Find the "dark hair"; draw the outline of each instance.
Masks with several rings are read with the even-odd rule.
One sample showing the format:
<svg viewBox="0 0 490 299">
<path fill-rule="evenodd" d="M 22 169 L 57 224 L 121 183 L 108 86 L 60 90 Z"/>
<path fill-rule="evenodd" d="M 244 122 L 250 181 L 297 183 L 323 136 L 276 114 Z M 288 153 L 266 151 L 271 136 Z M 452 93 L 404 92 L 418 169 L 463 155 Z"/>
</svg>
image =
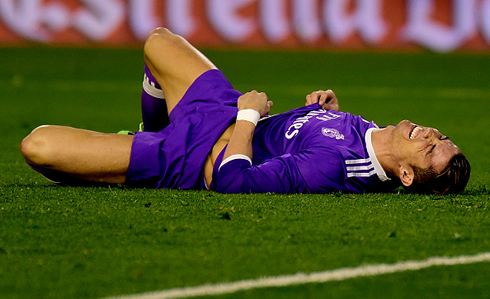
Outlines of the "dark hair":
<svg viewBox="0 0 490 299">
<path fill-rule="evenodd" d="M 435 173 L 432 167 L 425 169 L 415 166 L 413 166 L 414 172 L 414 179 L 412 185 L 406 188 L 407 191 L 416 193 L 435 194 L 445 194 L 458 193 L 462 192 L 465 188 L 469 179 L 471 168 L 469 162 L 463 154 L 457 154 L 450 160 L 446 169 L 439 174 Z"/>
</svg>

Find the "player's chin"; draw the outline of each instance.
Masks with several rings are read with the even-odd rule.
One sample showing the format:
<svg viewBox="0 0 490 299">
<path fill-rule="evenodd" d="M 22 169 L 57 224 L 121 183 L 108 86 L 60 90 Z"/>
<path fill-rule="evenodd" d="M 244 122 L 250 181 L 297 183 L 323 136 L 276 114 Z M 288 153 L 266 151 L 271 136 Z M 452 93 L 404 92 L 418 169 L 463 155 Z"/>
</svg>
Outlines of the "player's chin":
<svg viewBox="0 0 490 299">
<path fill-rule="evenodd" d="M 414 124 L 411 121 L 407 120 L 403 120 L 399 122 L 396 126 L 396 127 L 400 127 L 402 128 L 406 127 L 410 127 Z"/>
</svg>

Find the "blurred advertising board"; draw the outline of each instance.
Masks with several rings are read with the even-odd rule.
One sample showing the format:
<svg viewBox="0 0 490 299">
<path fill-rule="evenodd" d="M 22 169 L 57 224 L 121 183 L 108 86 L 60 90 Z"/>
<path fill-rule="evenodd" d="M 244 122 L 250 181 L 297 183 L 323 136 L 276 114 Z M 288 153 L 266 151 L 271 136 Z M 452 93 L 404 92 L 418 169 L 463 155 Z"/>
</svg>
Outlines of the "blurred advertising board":
<svg viewBox="0 0 490 299">
<path fill-rule="evenodd" d="M 0 0 L 0 44 L 28 44 L 32 42 L 61 44 L 90 45 L 96 44 L 113 45 L 140 45 L 152 29 L 163 25 L 198 46 L 290 47 L 357 49 L 418 49 L 422 47 L 441 52 L 458 50 L 481 51 L 490 51 L 490 0 Z"/>
</svg>

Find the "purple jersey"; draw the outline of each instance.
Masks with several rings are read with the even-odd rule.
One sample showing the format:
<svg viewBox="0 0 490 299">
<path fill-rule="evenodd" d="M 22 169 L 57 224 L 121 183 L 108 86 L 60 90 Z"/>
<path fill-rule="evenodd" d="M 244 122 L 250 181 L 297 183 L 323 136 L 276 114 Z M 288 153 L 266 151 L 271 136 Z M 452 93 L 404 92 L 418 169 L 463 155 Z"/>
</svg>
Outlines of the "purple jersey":
<svg viewBox="0 0 490 299">
<path fill-rule="evenodd" d="M 371 133 L 378 127 L 372 122 L 368 122 L 361 117 L 347 113 L 323 110 L 318 104 L 314 104 L 261 120 L 256 129 L 253 142 L 253 159 L 251 163 L 241 157 L 222 162 L 217 160 L 218 169 L 215 169 L 213 187 L 219 192 L 239 193 L 258 192 L 297 193 L 324 193 L 336 190 L 354 192 L 373 192 L 386 190 L 382 182 L 388 180 L 374 153 L 371 142 Z"/>
<path fill-rule="evenodd" d="M 370 133 L 376 126 L 355 115 L 321 109 L 318 103 L 260 120 L 256 129 L 253 142 L 253 161 L 248 162 L 243 155 L 234 160 L 221 162 L 224 149 L 215 164 L 211 189 L 221 192 L 234 193 L 263 192 L 292 193 L 323 193 L 335 190 L 358 192 L 382 191 L 385 187 L 381 183 L 386 177 L 374 154 L 370 139 Z M 236 106 L 237 100 L 241 93 L 235 90 L 219 70 L 210 70 L 201 75 L 189 88 L 183 98 L 170 113 L 170 125 L 157 132 L 140 132 L 135 135 L 133 143 L 130 164 L 127 176 L 127 184 L 132 186 L 162 188 L 201 189 L 206 188 L 203 183 L 203 168 L 205 160 L 218 138 L 227 127 L 234 122 L 238 110 Z M 144 81 L 155 87 L 156 91 L 147 86 L 154 97 L 163 97 L 148 71 Z"/>
</svg>

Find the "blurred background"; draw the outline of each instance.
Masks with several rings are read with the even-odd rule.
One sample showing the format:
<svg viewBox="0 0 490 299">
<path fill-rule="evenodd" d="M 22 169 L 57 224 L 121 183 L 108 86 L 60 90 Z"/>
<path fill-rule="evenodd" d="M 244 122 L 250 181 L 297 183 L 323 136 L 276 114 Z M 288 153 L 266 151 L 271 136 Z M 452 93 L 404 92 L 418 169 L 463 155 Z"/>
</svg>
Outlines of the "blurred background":
<svg viewBox="0 0 490 299">
<path fill-rule="evenodd" d="M 440 52 L 460 50 L 485 51 L 490 50 L 490 0 L 77 0 L 0 0 L 0 44 L 27 44 L 33 42 L 78 45 L 102 44 L 107 45 L 137 45 L 143 42 L 150 31 L 157 26 L 164 26 L 183 36 L 196 46 L 293 47 L 355 49 L 363 48 L 382 49 L 414 49 L 425 48 Z"/>
</svg>

